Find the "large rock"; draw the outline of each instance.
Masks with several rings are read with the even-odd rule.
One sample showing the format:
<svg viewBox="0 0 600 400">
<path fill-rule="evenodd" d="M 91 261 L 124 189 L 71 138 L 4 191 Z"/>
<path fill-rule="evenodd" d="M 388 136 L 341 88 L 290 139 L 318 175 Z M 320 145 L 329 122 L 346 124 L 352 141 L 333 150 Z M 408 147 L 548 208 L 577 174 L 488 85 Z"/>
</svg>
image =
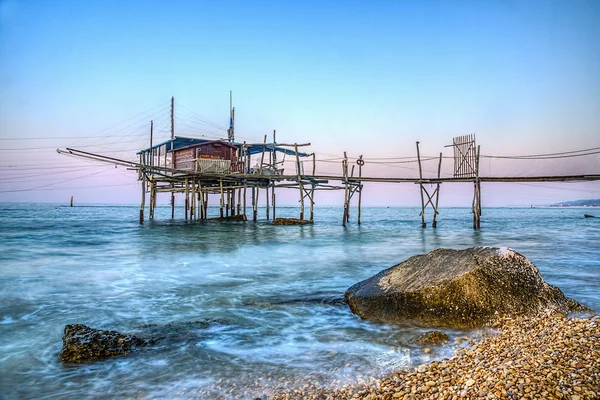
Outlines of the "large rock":
<svg viewBox="0 0 600 400">
<path fill-rule="evenodd" d="M 309 225 L 313 223 L 309 220 L 304 220 L 292 218 L 277 218 L 273 220 L 272 225 Z"/>
<path fill-rule="evenodd" d="M 131 335 L 125 335 L 115 331 L 97 330 L 82 324 L 65 325 L 63 340 L 63 346 L 59 356 L 63 362 L 71 362 L 76 363 L 117 355 L 128 354 L 133 347 L 146 344 L 146 341 Z"/>
<path fill-rule="evenodd" d="M 556 311 L 566 314 L 572 311 L 591 311 L 575 301 L 565 297 L 560 289 L 545 282 L 534 264 L 520 254 L 506 248 L 475 247 L 463 250 L 438 249 L 424 255 L 415 256 L 368 279 L 354 285 L 346 291 L 345 296 L 352 311 L 363 318 L 375 321 L 430 326 L 458 328 L 472 328 L 487 325 L 503 316 L 520 315 L 534 315 L 549 311 Z"/>
</svg>

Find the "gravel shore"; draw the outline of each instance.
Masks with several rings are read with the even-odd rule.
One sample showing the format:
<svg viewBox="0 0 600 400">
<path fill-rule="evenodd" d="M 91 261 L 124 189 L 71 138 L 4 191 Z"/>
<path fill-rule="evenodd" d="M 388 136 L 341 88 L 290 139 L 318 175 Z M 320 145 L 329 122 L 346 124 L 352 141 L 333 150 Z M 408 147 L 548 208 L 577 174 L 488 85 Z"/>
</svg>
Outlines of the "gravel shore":
<svg viewBox="0 0 600 400">
<path fill-rule="evenodd" d="M 600 317 L 567 318 L 559 314 L 533 318 L 505 319 L 496 326 L 499 330 L 498 334 L 486 338 L 472 347 L 459 349 L 453 357 L 408 370 L 399 371 L 384 379 L 372 379 L 367 382 L 330 389 L 312 387 L 310 383 L 301 389 L 268 396 L 273 400 L 296 399 L 469 399 L 569 399 L 573 400 L 600 399 Z"/>
</svg>

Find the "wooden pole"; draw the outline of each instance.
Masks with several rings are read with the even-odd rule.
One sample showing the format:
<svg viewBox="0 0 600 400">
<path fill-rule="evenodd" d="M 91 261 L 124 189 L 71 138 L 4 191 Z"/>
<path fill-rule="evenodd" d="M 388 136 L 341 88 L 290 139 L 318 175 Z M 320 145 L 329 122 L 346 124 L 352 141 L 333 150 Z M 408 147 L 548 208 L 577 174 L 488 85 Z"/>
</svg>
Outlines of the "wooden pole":
<svg viewBox="0 0 600 400">
<path fill-rule="evenodd" d="M 208 219 L 208 210 L 209 194 L 207 190 L 205 194 L 204 207 L 204 216 L 205 220 Z"/>
<path fill-rule="evenodd" d="M 70 196 L 70 207 L 73 207 L 74 196 Z"/>
<path fill-rule="evenodd" d="M 261 159 L 259 169 L 259 173 L 262 177 L 263 173 L 263 169 L 264 155 L 266 149 L 267 135 L 264 135 L 264 142 L 262 151 L 261 155 Z"/>
<path fill-rule="evenodd" d="M 256 187 L 252 186 L 252 201 L 253 217 L 253 221 L 256 222 L 257 220 L 257 203 L 258 199 Z"/>
<path fill-rule="evenodd" d="M 199 206 L 200 221 L 205 220 L 205 207 L 204 194 L 202 190 L 201 182 L 200 180 L 198 184 L 199 197 L 200 207 Z"/>
<path fill-rule="evenodd" d="M 269 220 L 270 218 L 270 212 L 269 195 L 269 191 L 270 181 L 269 179 L 269 183 L 265 189 L 266 207 L 265 206 L 266 214 L 266 219 Z"/>
<path fill-rule="evenodd" d="M 435 206 L 434 211 L 432 226 L 434 229 L 437 225 L 437 215 L 439 214 L 438 210 L 438 206 L 440 187 L 440 183 L 437 183 L 436 194 Z M 438 180 L 441 176 L 441 175 L 442 153 L 441 152 L 439 157 L 438 172 Z"/>
<path fill-rule="evenodd" d="M 310 199 L 310 222 L 313 223 L 314 221 L 314 198 L 315 188 L 315 184 L 313 183 L 311 187 L 311 192 L 309 197 Z"/>
<path fill-rule="evenodd" d="M 228 217 L 229 215 L 230 203 L 230 191 L 227 189 L 226 188 L 224 192 L 225 198 L 225 217 Z"/>
<path fill-rule="evenodd" d="M 188 178 L 185 178 L 185 211 L 185 219 L 187 222 L 188 218 L 189 202 L 189 191 Z"/>
<path fill-rule="evenodd" d="M 481 202 L 481 183 L 479 175 L 480 159 L 480 147 L 478 144 L 477 149 L 476 169 L 477 189 L 477 229 L 481 228 L 480 227 L 480 221 L 482 213 Z"/>
<path fill-rule="evenodd" d="M 245 181 L 244 180 L 243 193 L 243 213 L 245 217 L 246 215 L 246 202 L 247 192 L 246 194 L 247 185 Z"/>
<path fill-rule="evenodd" d="M 298 146 L 299 145 L 295 144 L 295 154 L 296 158 L 297 174 L 297 179 L 299 187 L 300 199 L 300 220 L 304 220 L 304 190 L 302 180 L 301 170 L 301 166 L 299 158 Z"/>
<path fill-rule="evenodd" d="M 224 209 L 223 211 L 224 203 L 224 199 L 223 186 L 223 182 L 221 178 L 220 181 L 220 218 L 223 218 L 224 216 Z"/>
<path fill-rule="evenodd" d="M 142 190 L 142 194 L 139 217 L 140 223 L 141 224 L 143 224 L 144 220 L 145 199 L 146 183 L 146 176 L 144 171 L 142 169 L 142 184 L 141 186 Z M 142 158 L 142 155 L 140 155 L 140 158 Z"/>
<path fill-rule="evenodd" d="M 242 191 L 242 187 L 238 188 L 237 205 L 237 215 L 241 215 L 241 205 Z"/>
<path fill-rule="evenodd" d="M 419 143 L 418 141 L 416 142 L 418 161 L 419 171 L 419 175 L 420 183 L 419 181 L 421 199 L 422 203 L 421 213 L 422 223 L 422 227 L 424 228 L 426 227 L 425 216 L 425 205 L 423 193 L 422 174 L 422 169 L 420 155 L 419 147 Z"/>
<path fill-rule="evenodd" d="M 348 163 L 347 154 L 348 153 L 344 152 L 344 158 L 342 162 L 342 171 L 345 190 L 344 188 L 344 199 L 343 220 L 343 226 L 346 226 L 348 214 L 348 199 L 349 195 L 348 176 Z"/>
<path fill-rule="evenodd" d="M 362 183 L 359 179 L 358 186 L 359 184 L 358 200 L 357 221 L 360 226 L 361 223 L 361 210 L 362 190 Z M 360 155 L 359 160 L 359 166 L 358 170 L 359 178 L 363 177 L 362 176 L 362 168 L 364 161 L 363 162 L 363 157 L 364 156 Z"/>
<path fill-rule="evenodd" d="M 154 219 L 155 215 L 156 201 L 157 193 L 156 189 L 156 185 L 153 181 L 152 183 L 152 189 L 151 193 L 152 199 L 151 198 L 152 210 L 152 219 Z"/>
<path fill-rule="evenodd" d="M 272 196 L 272 203 L 273 213 L 272 211 L 273 220 L 277 219 L 276 218 L 276 204 L 275 185 L 275 181 L 273 181 L 272 184 L 271 194 Z"/>
<path fill-rule="evenodd" d="M 195 178 L 192 178 L 191 185 L 191 203 L 190 218 L 193 222 L 196 218 L 195 211 L 196 213 L 196 193 L 195 182 Z"/>
<path fill-rule="evenodd" d="M 171 100 L 171 112 L 170 116 L 171 118 L 171 139 L 174 139 L 174 95 Z"/>
</svg>

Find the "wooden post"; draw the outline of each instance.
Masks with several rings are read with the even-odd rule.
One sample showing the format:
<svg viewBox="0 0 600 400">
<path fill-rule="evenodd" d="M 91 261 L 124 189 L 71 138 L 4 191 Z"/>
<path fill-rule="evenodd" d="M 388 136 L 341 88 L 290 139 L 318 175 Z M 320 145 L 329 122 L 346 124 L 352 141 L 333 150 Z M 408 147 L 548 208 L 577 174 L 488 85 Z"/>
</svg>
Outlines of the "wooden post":
<svg viewBox="0 0 600 400">
<path fill-rule="evenodd" d="M 423 193 L 422 174 L 422 169 L 420 155 L 419 147 L 419 143 L 417 140 L 416 144 L 419 170 L 419 176 L 420 180 L 419 184 L 420 188 L 420 192 L 422 203 L 421 213 L 422 223 L 422 227 L 424 228 L 426 227 L 425 216 L 425 205 Z"/>
<path fill-rule="evenodd" d="M 170 118 L 171 116 L 171 139 L 174 139 L 174 95 L 171 100 L 171 113 Z"/>
<path fill-rule="evenodd" d="M 185 219 L 187 222 L 188 218 L 189 202 L 189 191 L 188 178 L 185 178 L 185 211 Z"/>
<path fill-rule="evenodd" d="M 314 152 L 312 155 L 312 175 L 315 176 L 316 166 L 316 157 Z"/>
<path fill-rule="evenodd" d="M 258 200 L 257 191 L 255 186 L 252 186 L 252 201 L 253 217 L 253 221 L 256 222 L 257 220 L 257 204 Z"/>
<path fill-rule="evenodd" d="M 224 199 L 223 186 L 223 182 L 221 178 L 220 181 L 220 218 L 223 218 L 224 216 L 224 209 L 223 211 L 224 203 Z"/>
<path fill-rule="evenodd" d="M 302 180 L 301 170 L 301 166 L 299 158 L 298 146 L 297 143 L 294 145 L 295 151 L 297 171 L 297 179 L 299 187 L 300 199 L 300 220 L 304 220 L 304 190 Z"/>
<path fill-rule="evenodd" d="M 70 207 L 73 207 L 74 196 L 70 196 Z"/>
<path fill-rule="evenodd" d="M 343 226 L 346 226 L 347 220 L 348 222 L 349 194 L 348 169 L 348 161 L 347 154 L 348 153 L 344 152 L 344 158 L 342 162 L 343 175 L 343 179 L 345 187 L 344 196 L 343 222 Z"/>
<path fill-rule="evenodd" d="M 275 181 L 273 181 L 272 186 L 271 193 L 272 197 L 272 201 L 273 213 L 272 211 L 273 220 L 277 219 L 276 218 L 276 205 L 275 186 Z"/>
<path fill-rule="evenodd" d="M 262 151 L 261 155 L 261 159 L 259 169 L 260 172 L 259 173 L 262 177 L 263 173 L 263 169 L 264 155 L 266 149 L 267 135 L 264 135 L 264 142 Z"/>
<path fill-rule="evenodd" d="M 174 219 L 174 212 L 175 208 L 174 201 L 175 200 L 174 191 L 172 191 L 171 194 L 171 218 Z M 171 188 L 174 188 L 174 184 L 171 184 Z"/>
<path fill-rule="evenodd" d="M 204 194 L 202 190 L 201 181 L 199 181 L 198 186 L 200 207 L 199 215 L 200 213 L 200 221 L 205 220 L 205 207 Z"/>
<path fill-rule="evenodd" d="M 438 209 L 438 205 L 440 188 L 440 184 L 438 181 L 437 185 L 435 193 L 436 193 L 436 199 L 435 203 L 433 219 L 432 226 L 434 229 L 437 225 L 437 215 L 439 214 Z M 440 179 L 441 175 L 442 154 L 441 152 L 439 157 L 438 172 L 438 179 Z"/>
<path fill-rule="evenodd" d="M 270 181 L 269 179 L 269 183 L 265 189 L 266 196 L 265 194 L 266 202 L 266 208 L 265 206 L 266 212 L 266 219 L 269 220 L 270 218 L 270 212 L 269 195 L 269 191 Z"/>
<path fill-rule="evenodd" d="M 241 213 L 241 203 L 242 191 L 242 187 L 238 188 L 237 205 L 237 215 L 240 215 Z"/>
<path fill-rule="evenodd" d="M 362 190 L 362 183 L 359 178 L 358 186 L 359 184 L 358 200 L 357 221 L 360 226 L 361 223 L 361 210 Z M 360 154 L 359 161 L 359 169 L 358 173 L 360 179 L 362 176 L 362 167 L 364 163 L 362 154 L 361 156 Z"/>
<path fill-rule="evenodd" d="M 152 175 L 150 175 L 149 177 L 148 175 L 149 195 L 149 200 L 148 198 L 149 204 L 149 218 L 150 220 L 153 219 L 153 195 L 152 197 L 153 192 L 153 188 Z"/>
<path fill-rule="evenodd" d="M 482 212 L 481 207 L 481 184 L 479 174 L 480 149 L 480 147 L 478 144 L 475 165 L 476 179 L 475 186 L 476 184 L 475 192 L 477 208 L 476 209 L 476 222 L 474 228 L 479 230 L 480 226 L 480 220 Z"/>
<path fill-rule="evenodd" d="M 152 183 L 152 189 L 151 193 L 152 199 L 151 198 L 152 210 L 152 218 L 153 220 L 155 216 L 156 200 L 157 193 L 156 189 L 156 185 L 153 181 Z"/>
<path fill-rule="evenodd" d="M 209 194 L 208 189 L 205 194 L 204 207 L 204 218 L 205 220 L 208 219 L 208 208 Z"/>
<path fill-rule="evenodd" d="M 191 183 L 191 199 L 190 220 L 194 222 L 196 215 L 195 216 L 196 207 L 196 194 L 195 183 L 195 179 L 193 176 Z"/>
<path fill-rule="evenodd" d="M 236 214 L 236 202 L 235 195 L 236 189 L 234 188 L 232 189 L 231 190 L 231 214 L 232 216 Z"/>
<path fill-rule="evenodd" d="M 140 209 L 139 217 L 140 221 L 140 224 L 143 224 L 144 220 L 145 199 L 146 183 L 146 176 L 144 171 L 142 169 L 142 177 L 143 175 L 142 182 L 142 186 L 141 184 L 142 190 L 142 195 Z"/>
<path fill-rule="evenodd" d="M 226 190 L 225 197 L 226 201 L 225 208 L 226 217 L 230 216 L 229 215 L 231 202 L 231 192 L 228 188 L 228 190 Z"/>
<path fill-rule="evenodd" d="M 315 184 L 313 181 L 309 198 L 310 200 L 310 222 L 313 223 L 314 221 L 314 198 L 315 188 Z"/>
<path fill-rule="evenodd" d="M 243 213 L 245 217 L 246 215 L 246 199 L 247 195 L 246 191 L 247 187 L 246 181 L 244 181 L 243 194 Z"/>
<path fill-rule="evenodd" d="M 276 176 L 278 168 L 277 166 L 276 135 L 276 130 L 273 130 L 273 152 L 272 150 L 273 155 L 272 157 L 274 172 Z M 273 213 L 272 211 L 273 221 L 276 217 L 276 205 L 275 184 L 275 180 L 273 180 L 272 183 L 272 187 L 271 191 L 272 201 Z"/>
</svg>

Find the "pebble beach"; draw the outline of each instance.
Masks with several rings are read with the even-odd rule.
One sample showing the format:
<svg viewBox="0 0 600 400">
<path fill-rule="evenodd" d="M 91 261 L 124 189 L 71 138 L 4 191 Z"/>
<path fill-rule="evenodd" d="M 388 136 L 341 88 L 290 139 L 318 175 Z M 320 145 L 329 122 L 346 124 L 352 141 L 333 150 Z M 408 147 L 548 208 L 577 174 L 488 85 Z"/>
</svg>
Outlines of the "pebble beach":
<svg viewBox="0 0 600 400">
<path fill-rule="evenodd" d="M 600 317 L 568 317 L 558 314 L 532 318 L 505 319 L 495 325 L 497 332 L 470 347 L 458 349 L 453 357 L 411 369 L 401 370 L 381 379 L 372 378 L 367 382 L 333 388 L 317 388 L 306 385 L 301 389 L 267 396 L 272 400 L 295 399 L 510 399 L 568 399 L 573 400 L 600 399 Z"/>
</svg>

